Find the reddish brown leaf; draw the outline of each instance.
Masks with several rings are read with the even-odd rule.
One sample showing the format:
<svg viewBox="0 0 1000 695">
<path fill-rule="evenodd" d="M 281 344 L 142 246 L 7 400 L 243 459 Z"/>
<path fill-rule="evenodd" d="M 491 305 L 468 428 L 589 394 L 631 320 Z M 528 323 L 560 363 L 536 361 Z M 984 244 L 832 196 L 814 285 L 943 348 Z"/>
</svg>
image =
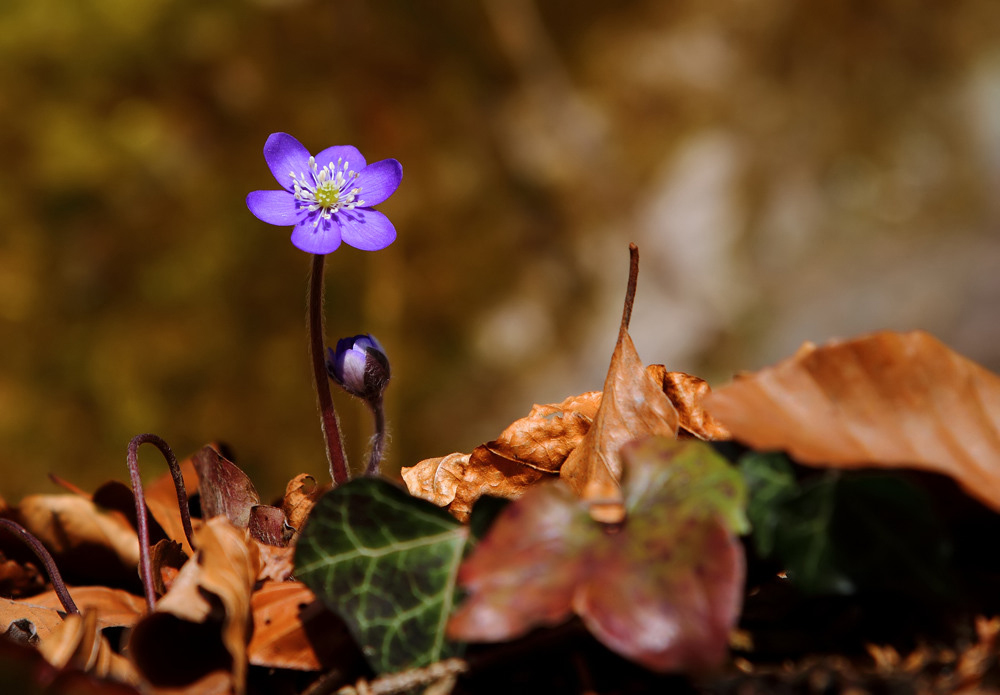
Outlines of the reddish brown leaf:
<svg viewBox="0 0 1000 695">
<path fill-rule="evenodd" d="M 272 546 L 281 547 L 287 546 L 295 529 L 287 523 L 285 514 L 281 508 L 268 505 L 254 505 L 250 510 L 248 528 L 251 536 L 262 543 Z"/>
<path fill-rule="evenodd" d="M 589 505 L 560 482 L 539 485 L 506 508 L 459 571 L 459 582 L 469 595 L 449 622 L 449 637 L 469 641 L 512 640 L 535 627 L 557 624 L 575 611 L 599 640 L 627 657 L 656 670 L 698 669 L 715 665 L 725 656 L 728 634 L 738 615 L 743 587 L 743 554 L 734 532 L 745 530 L 742 512 L 745 496 L 740 475 L 705 445 L 694 440 L 678 442 L 658 436 L 625 451 L 624 503 L 629 517 L 623 528 L 609 527 L 590 518 Z"/>
<path fill-rule="evenodd" d="M 43 589 L 46 583 L 46 578 L 39 570 L 35 563 L 6 558 L 4 553 L 0 551 L 0 595 L 11 597 L 17 597 L 35 594 Z"/>
<path fill-rule="evenodd" d="M 260 498 L 252 482 L 241 469 L 211 446 L 204 446 L 193 458 L 193 464 L 198 474 L 202 513 L 204 519 L 221 515 L 226 517 L 238 528 L 244 529 L 248 527 L 252 506 L 260 504 Z"/>
<path fill-rule="evenodd" d="M 919 468 L 950 475 L 971 495 L 1000 512 L 1000 377 L 956 353 L 925 332 L 901 333 L 885 332 L 819 347 L 805 345 L 796 355 L 775 366 L 739 378 L 706 398 L 706 406 L 732 433 L 733 437 L 761 450 L 785 450 L 798 461 L 811 465 L 850 468 L 870 466 Z"/>
</svg>

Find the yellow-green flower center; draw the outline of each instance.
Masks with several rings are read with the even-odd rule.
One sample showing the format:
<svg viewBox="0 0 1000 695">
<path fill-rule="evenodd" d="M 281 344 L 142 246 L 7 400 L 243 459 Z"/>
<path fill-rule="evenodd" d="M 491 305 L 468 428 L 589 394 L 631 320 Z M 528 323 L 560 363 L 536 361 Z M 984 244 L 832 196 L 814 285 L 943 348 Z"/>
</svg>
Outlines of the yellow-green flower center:
<svg viewBox="0 0 1000 695">
<path fill-rule="evenodd" d="M 315 223 L 317 225 L 324 220 L 328 220 L 340 210 L 352 210 L 356 207 L 363 207 L 366 203 L 359 198 L 361 187 L 353 186 L 359 174 L 349 169 L 349 164 L 338 158 L 337 163 L 331 162 L 320 169 L 313 156 L 309 158 L 309 173 L 290 172 L 293 188 L 292 192 L 296 200 L 310 213 L 318 212 Z"/>
</svg>

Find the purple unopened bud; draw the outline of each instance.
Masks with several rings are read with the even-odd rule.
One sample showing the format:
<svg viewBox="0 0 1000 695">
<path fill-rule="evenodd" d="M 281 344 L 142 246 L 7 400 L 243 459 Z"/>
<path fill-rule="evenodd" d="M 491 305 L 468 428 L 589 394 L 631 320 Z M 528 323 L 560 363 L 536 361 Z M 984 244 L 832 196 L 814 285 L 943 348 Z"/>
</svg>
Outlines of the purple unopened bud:
<svg viewBox="0 0 1000 695">
<path fill-rule="evenodd" d="M 390 378 L 390 366 L 384 350 L 378 341 L 370 335 L 365 334 L 339 340 L 335 349 L 327 348 L 327 368 L 330 378 L 347 392 L 364 400 L 372 405 L 381 402 L 383 393 Z"/>
</svg>

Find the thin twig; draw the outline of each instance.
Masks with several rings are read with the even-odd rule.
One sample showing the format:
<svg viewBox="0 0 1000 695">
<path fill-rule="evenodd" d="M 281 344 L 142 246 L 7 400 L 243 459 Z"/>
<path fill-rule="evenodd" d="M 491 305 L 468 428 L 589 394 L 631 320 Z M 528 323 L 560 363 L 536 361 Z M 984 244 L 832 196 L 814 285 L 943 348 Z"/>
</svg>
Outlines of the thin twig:
<svg viewBox="0 0 1000 695">
<path fill-rule="evenodd" d="M 354 685 L 345 686 L 337 691 L 335 695 L 394 695 L 407 692 L 420 686 L 431 684 L 444 678 L 457 676 L 469 670 L 469 664 L 462 658 L 450 658 L 430 665 L 426 667 L 385 675 L 371 681 L 361 680 Z"/>
<path fill-rule="evenodd" d="M 638 248 L 635 243 L 629 243 L 630 265 L 630 269 L 622 319 L 620 333 L 628 332 L 628 330 L 633 306 L 636 292 L 639 257 Z"/>
<path fill-rule="evenodd" d="M 20 537 L 32 550 L 45 567 L 47 573 L 54 590 L 67 613 L 76 614 L 80 612 L 72 598 L 51 555 L 41 542 L 21 525 L 8 519 L 0 519 L 0 525 L 8 529 Z"/>
<path fill-rule="evenodd" d="M 338 486 L 348 481 L 348 469 L 340 432 L 339 421 L 334 405 L 328 381 L 325 357 L 325 346 L 323 308 L 324 254 L 314 254 L 310 280 L 310 288 L 307 302 L 308 308 L 308 322 L 310 341 L 310 353 L 320 410 L 321 426 L 326 446 L 327 456 L 333 481 Z"/>
<path fill-rule="evenodd" d="M 145 443 L 153 444 L 158 448 L 166 460 L 174 482 L 183 528 L 189 544 L 194 548 L 193 533 L 186 490 L 184 486 L 182 471 L 169 445 L 161 438 L 154 434 L 146 434 L 136 435 L 128 444 L 127 463 L 135 499 L 140 550 L 140 571 L 148 608 L 152 611 L 155 604 L 154 587 L 149 549 L 149 532 L 147 511 L 138 463 L 138 447 Z"/>
</svg>

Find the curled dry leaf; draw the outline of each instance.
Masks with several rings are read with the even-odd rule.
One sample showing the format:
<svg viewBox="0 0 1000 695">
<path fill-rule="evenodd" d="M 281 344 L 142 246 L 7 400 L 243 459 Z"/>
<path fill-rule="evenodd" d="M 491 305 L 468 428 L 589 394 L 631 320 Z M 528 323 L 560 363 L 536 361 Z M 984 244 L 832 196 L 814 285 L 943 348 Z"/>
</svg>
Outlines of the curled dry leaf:
<svg viewBox="0 0 1000 695">
<path fill-rule="evenodd" d="M 558 404 L 534 405 L 529 415 L 514 422 L 495 440 L 478 447 L 470 454 L 453 453 L 447 456 L 424 460 L 412 467 L 401 469 L 402 476 L 411 494 L 448 509 L 459 520 L 466 521 L 476 500 L 485 495 L 511 499 L 517 498 L 534 484 L 557 473 L 565 460 L 589 430 L 600 403 L 601 392 L 589 392 L 566 399 Z"/>
<path fill-rule="evenodd" d="M 209 519 L 194 535 L 198 550 L 194 558 L 184 565 L 168 593 L 156 604 L 155 611 L 137 624 L 131 636 L 130 648 L 137 667 L 151 683 L 166 686 L 190 683 L 223 666 L 231 672 L 233 688 L 240 694 L 245 690 L 247 661 L 246 650 L 250 627 L 250 597 L 259 569 L 257 545 L 249 539 L 246 531 L 236 528 L 224 516 Z"/>
<path fill-rule="evenodd" d="M 38 649 L 48 662 L 59 669 L 76 669 L 101 678 L 107 678 L 131 684 L 138 684 L 140 679 L 131 663 L 124 657 L 114 652 L 107 640 L 101 633 L 96 611 L 88 610 L 80 614 L 68 614 L 64 621 L 49 637 L 40 642 Z"/>
<path fill-rule="evenodd" d="M 818 348 L 806 345 L 794 356 L 772 367 L 736 379 L 707 398 L 705 407 L 731 431 L 733 437 L 759 450 L 784 450 L 803 464 L 843 468 L 872 467 L 912 467 L 950 475 L 972 496 L 1000 512 L 1000 377 L 954 352 L 926 332 L 883 332 Z"/>
<path fill-rule="evenodd" d="M 730 434 L 724 426 L 703 408 L 703 400 L 711 391 L 707 382 L 701 378 L 681 372 L 670 372 L 662 365 L 650 365 L 645 368 L 649 375 L 661 388 L 677 412 L 679 428 L 700 439 L 708 441 L 730 439 Z"/>
<path fill-rule="evenodd" d="M 285 513 L 287 523 L 297 531 L 301 530 L 313 506 L 322 494 L 329 489 L 329 485 L 319 485 L 313 477 L 307 474 L 299 474 L 288 483 L 282 504 L 282 508 Z"/>
</svg>

